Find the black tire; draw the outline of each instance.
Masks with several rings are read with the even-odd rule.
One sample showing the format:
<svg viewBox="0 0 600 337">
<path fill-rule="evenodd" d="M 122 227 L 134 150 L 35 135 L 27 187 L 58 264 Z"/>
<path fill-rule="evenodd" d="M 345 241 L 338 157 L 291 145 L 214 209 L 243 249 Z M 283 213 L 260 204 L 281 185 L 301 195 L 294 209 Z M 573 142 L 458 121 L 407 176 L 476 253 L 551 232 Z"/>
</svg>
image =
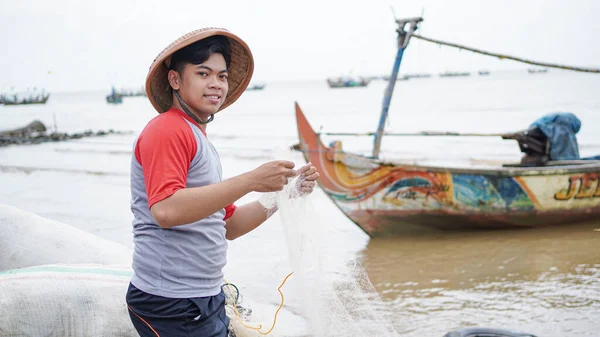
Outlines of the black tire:
<svg viewBox="0 0 600 337">
<path fill-rule="evenodd" d="M 513 331 L 502 329 L 498 329 L 482 327 L 470 327 L 468 328 L 463 328 L 449 332 L 443 337 L 536 337 L 535 335 L 528 333 Z"/>
</svg>

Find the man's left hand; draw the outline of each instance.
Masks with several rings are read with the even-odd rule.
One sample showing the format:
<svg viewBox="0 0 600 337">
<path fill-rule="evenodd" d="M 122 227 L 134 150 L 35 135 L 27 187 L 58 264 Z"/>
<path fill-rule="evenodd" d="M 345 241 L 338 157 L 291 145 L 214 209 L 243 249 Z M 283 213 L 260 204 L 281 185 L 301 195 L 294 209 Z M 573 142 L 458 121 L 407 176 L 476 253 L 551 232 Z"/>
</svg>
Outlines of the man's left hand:
<svg viewBox="0 0 600 337">
<path fill-rule="evenodd" d="M 300 196 L 304 196 L 310 194 L 313 190 L 316 184 L 316 181 L 320 176 L 315 166 L 313 166 L 311 162 L 310 162 L 298 169 L 298 173 L 300 176 L 296 184 L 296 188 Z"/>
</svg>

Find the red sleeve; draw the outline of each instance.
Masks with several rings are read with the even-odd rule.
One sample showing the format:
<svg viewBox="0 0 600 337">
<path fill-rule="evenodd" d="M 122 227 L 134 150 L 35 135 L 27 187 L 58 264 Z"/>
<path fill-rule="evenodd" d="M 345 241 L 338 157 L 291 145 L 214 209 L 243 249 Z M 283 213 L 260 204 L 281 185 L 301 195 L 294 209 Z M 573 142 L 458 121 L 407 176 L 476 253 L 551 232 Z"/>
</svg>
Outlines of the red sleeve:
<svg viewBox="0 0 600 337">
<path fill-rule="evenodd" d="M 138 139 L 135 150 L 136 159 L 142 167 L 149 208 L 154 204 L 172 195 L 178 190 L 186 187 L 188 171 L 191 162 L 197 151 L 197 144 L 193 132 L 184 119 L 177 115 L 168 115 L 164 112 L 164 116 L 159 116 L 150 122 Z"/>
<path fill-rule="evenodd" d="M 234 204 L 231 204 L 225 207 L 225 209 L 226 213 L 224 219 L 225 220 L 226 220 L 232 216 L 237 208 L 238 207 Z"/>
</svg>

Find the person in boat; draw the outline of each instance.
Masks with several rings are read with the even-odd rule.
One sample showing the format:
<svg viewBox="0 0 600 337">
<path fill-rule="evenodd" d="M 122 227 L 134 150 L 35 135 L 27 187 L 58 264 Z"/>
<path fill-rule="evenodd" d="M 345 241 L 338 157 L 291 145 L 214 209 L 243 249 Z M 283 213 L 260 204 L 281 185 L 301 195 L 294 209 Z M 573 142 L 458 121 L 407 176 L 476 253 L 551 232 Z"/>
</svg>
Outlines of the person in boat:
<svg viewBox="0 0 600 337">
<path fill-rule="evenodd" d="M 295 170 L 293 162 L 280 160 L 268 162 L 251 171 L 223 180 L 220 160 L 217 152 L 207 137 L 207 127 L 219 112 L 234 103 L 249 84 L 253 70 L 252 54 L 245 42 L 226 29 L 204 28 L 186 34 L 165 48 L 155 59 L 150 68 L 146 81 L 146 89 L 149 100 L 159 115 L 151 119 L 135 141 L 131 164 L 131 208 L 133 215 L 133 273 L 126 297 L 130 317 L 140 336 L 228 336 L 229 319 L 225 312 L 225 295 L 221 288 L 226 260 L 227 240 L 233 240 L 255 229 L 277 210 L 276 203 L 259 200 L 240 206 L 235 205 L 236 200 L 251 192 L 264 192 L 272 195 L 283 188 L 290 178 L 300 175 L 293 187 L 300 197 L 312 192 L 319 174 L 311 163 Z"/>
</svg>

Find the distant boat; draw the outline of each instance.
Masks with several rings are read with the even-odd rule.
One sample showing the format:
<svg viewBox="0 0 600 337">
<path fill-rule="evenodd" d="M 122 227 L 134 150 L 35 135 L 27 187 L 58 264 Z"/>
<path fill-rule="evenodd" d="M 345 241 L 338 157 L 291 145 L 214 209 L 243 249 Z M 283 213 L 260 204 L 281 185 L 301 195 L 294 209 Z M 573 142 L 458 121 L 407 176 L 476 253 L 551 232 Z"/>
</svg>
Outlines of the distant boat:
<svg viewBox="0 0 600 337">
<path fill-rule="evenodd" d="M 337 88 L 358 87 L 366 87 L 370 82 L 370 80 L 365 78 L 340 77 L 335 78 L 327 78 L 327 82 L 330 88 Z"/>
<path fill-rule="evenodd" d="M 539 73 L 544 73 L 548 72 L 548 69 L 544 68 L 529 68 L 528 71 L 528 73 L 532 74 Z"/>
<path fill-rule="evenodd" d="M 45 94 L 42 92 L 41 94 L 33 95 L 33 94 L 29 96 L 24 98 L 20 98 L 15 94 L 10 98 L 6 95 L 0 95 L 0 103 L 8 106 L 13 105 L 18 105 L 41 104 L 45 104 L 48 100 L 50 95 L 49 93 Z"/>
<path fill-rule="evenodd" d="M 107 95 L 106 99 L 108 104 L 120 104 L 124 101 L 123 100 L 122 96 L 115 96 Z"/>
<path fill-rule="evenodd" d="M 481 70 L 477 73 L 481 76 L 486 76 L 490 74 L 490 72 L 486 70 Z"/>
<path fill-rule="evenodd" d="M 126 90 L 124 89 L 118 92 L 119 95 L 123 97 L 135 97 L 148 96 L 143 88 L 136 91 L 132 90 Z"/>
<path fill-rule="evenodd" d="M 106 96 L 106 99 L 107 103 L 112 104 L 121 104 L 123 101 L 123 95 L 117 92 L 113 86 L 110 94 Z"/>
<path fill-rule="evenodd" d="M 469 76 L 472 74 L 469 72 L 446 72 L 438 74 L 441 77 L 460 77 Z"/>
<path fill-rule="evenodd" d="M 417 73 L 413 74 L 406 74 L 402 77 L 406 79 L 415 78 L 430 78 L 431 76 L 431 74 L 425 73 Z"/>
<path fill-rule="evenodd" d="M 248 86 L 246 90 L 249 91 L 259 90 L 263 90 L 265 88 L 266 84 L 252 84 Z"/>
</svg>

